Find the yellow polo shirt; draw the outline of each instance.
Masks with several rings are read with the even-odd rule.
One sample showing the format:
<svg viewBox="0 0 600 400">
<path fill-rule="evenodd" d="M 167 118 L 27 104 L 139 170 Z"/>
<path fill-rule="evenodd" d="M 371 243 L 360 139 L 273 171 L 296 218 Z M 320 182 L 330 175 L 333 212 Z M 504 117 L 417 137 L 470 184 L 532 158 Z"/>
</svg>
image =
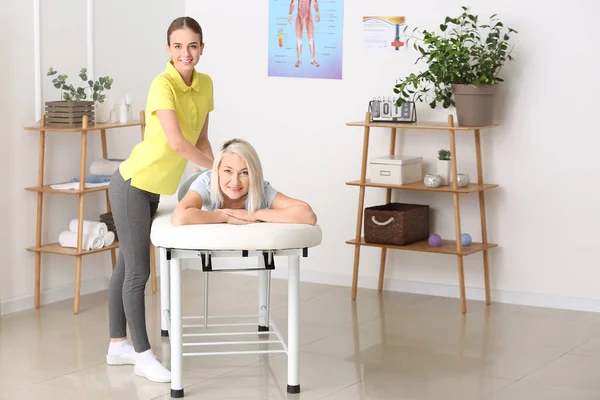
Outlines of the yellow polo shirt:
<svg viewBox="0 0 600 400">
<path fill-rule="evenodd" d="M 119 168 L 124 180 L 131 179 L 131 186 L 153 193 L 168 195 L 175 193 L 188 161 L 169 146 L 166 135 L 156 114 L 156 110 L 174 110 L 184 137 L 195 146 L 207 115 L 214 108 L 213 89 L 212 79 L 207 75 L 194 70 L 192 83 L 189 87 L 183 80 L 171 62 L 169 60 L 165 71 L 152 80 L 147 99 L 146 110 L 146 123 L 144 140 L 136 145 L 127 159 L 121 163 Z"/>
</svg>

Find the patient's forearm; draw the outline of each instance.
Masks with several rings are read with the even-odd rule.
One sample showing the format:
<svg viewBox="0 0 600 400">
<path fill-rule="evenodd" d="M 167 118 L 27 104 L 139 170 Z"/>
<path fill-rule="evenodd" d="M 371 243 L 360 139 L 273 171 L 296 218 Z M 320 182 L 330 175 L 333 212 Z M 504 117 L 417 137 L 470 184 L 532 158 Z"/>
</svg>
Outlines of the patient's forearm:
<svg viewBox="0 0 600 400">
<path fill-rule="evenodd" d="M 312 225 L 316 224 L 316 216 L 310 207 L 302 205 L 296 205 L 285 208 L 279 209 L 263 209 L 255 211 L 254 215 L 259 220 L 265 222 L 288 223 L 308 224 Z"/>
<path fill-rule="evenodd" d="M 207 224 L 222 223 L 227 222 L 227 217 L 224 213 L 206 211 L 196 208 L 188 208 L 177 212 L 173 212 L 171 224 L 176 225 Z"/>
</svg>

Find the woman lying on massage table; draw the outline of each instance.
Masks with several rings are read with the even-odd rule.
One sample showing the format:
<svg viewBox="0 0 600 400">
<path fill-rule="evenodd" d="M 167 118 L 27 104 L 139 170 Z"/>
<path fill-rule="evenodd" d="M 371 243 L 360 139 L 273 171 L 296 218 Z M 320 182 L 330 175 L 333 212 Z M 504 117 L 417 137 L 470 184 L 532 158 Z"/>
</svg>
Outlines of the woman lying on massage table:
<svg viewBox="0 0 600 400">
<path fill-rule="evenodd" d="M 216 223 L 243 224 L 262 222 L 316 224 L 317 218 L 311 207 L 306 203 L 277 192 L 269 183 L 264 181 L 261 162 L 254 148 L 246 141 L 239 139 L 233 139 L 224 143 L 215 158 L 212 170 L 206 171 L 197 176 L 172 213 L 171 221 L 173 225 L 207 224 Z"/>
</svg>

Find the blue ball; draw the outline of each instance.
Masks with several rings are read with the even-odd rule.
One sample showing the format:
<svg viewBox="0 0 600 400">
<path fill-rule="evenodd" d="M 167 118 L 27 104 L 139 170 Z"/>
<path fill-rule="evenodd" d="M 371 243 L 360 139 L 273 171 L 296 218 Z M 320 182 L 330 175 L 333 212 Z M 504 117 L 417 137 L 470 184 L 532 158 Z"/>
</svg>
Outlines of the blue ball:
<svg viewBox="0 0 600 400">
<path fill-rule="evenodd" d="M 472 244 L 472 240 L 471 235 L 467 233 L 463 233 L 461 236 L 461 241 L 463 246 L 468 246 Z"/>
</svg>

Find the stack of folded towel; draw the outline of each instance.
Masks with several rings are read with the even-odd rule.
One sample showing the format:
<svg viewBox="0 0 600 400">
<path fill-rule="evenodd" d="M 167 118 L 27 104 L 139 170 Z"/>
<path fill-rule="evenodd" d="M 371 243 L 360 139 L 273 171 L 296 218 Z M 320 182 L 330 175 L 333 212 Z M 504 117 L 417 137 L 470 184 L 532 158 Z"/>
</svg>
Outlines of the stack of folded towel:
<svg viewBox="0 0 600 400">
<path fill-rule="evenodd" d="M 82 250 L 93 250 L 112 245 L 115 239 L 115 236 L 114 232 L 109 231 L 105 223 L 93 221 L 85 220 L 83 222 L 82 237 Z M 61 246 L 66 247 L 77 248 L 78 228 L 78 219 L 72 219 L 69 224 L 69 230 L 60 233 L 58 241 Z"/>
<path fill-rule="evenodd" d="M 91 164 L 89 168 L 89 173 L 93 175 L 106 175 L 111 176 L 116 170 L 119 166 L 123 159 L 110 158 L 106 159 L 100 159 L 94 160 Z"/>
<path fill-rule="evenodd" d="M 113 232 L 115 237 L 115 240 L 118 240 L 118 237 L 113 217 L 112 212 L 108 212 L 100 215 L 100 222 L 106 224 L 108 231 Z"/>
<path fill-rule="evenodd" d="M 89 168 L 89 172 L 86 176 L 84 186 L 86 189 L 90 188 L 108 186 L 111 178 L 113 174 L 118 168 L 123 159 L 111 158 L 107 159 L 97 159 L 92 162 Z M 60 183 L 51 185 L 52 188 L 56 190 L 78 190 L 80 186 L 79 182 L 81 177 L 77 176 L 71 179 L 71 182 Z"/>
</svg>

